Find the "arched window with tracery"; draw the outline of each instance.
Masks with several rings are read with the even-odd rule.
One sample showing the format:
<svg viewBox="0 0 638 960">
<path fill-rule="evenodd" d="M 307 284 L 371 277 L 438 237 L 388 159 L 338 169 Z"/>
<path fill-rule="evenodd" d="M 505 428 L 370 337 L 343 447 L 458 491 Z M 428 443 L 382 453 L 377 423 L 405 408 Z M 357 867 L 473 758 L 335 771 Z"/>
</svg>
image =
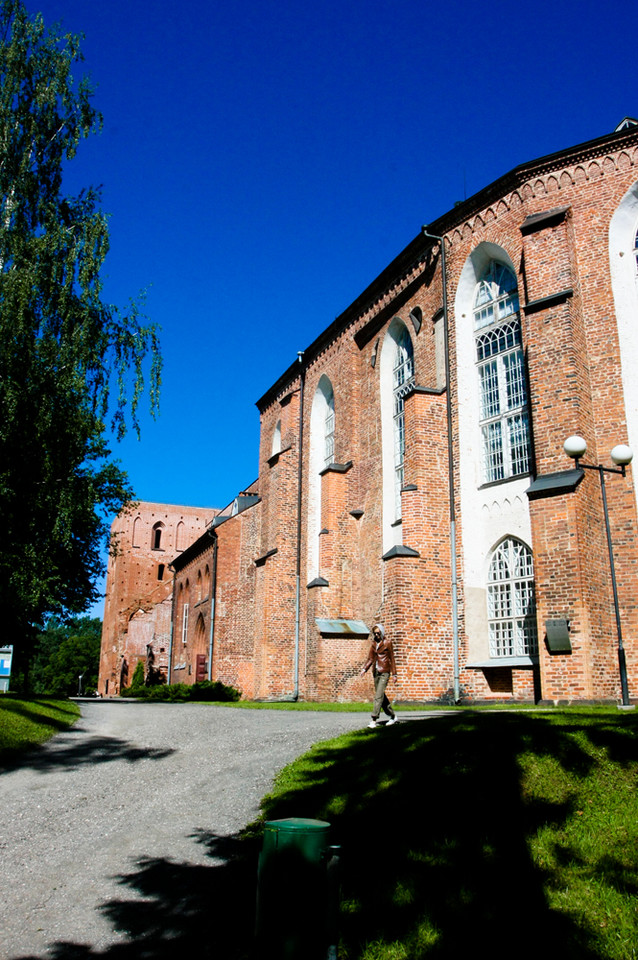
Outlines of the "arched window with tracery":
<svg viewBox="0 0 638 960">
<path fill-rule="evenodd" d="M 525 363 L 522 343 L 517 282 L 514 274 L 505 264 L 492 260 L 476 286 L 473 308 L 476 358 L 479 376 L 479 414 L 482 442 L 483 482 L 490 483 L 529 473 L 530 468 L 530 437 Z"/>
<path fill-rule="evenodd" d="M 324 431 L 324 466 L 328 466 L 334 462 L 335 423 L 334 400 L 334 396 L 331 385 L 326 396 L 325 408 Z"/>
<path fill-rule="evenodd" d="M 395 346 L 392 385 L 393 407 L 394 491 L 396 519 L 401 518 L 401 490 L 404 484 L 405 430 L 404 399 L 414 383 L 414 358 L 412 341 L 406 327 L 402 323 L 395 336 Z"/>
<path fill-rule="evenodd" d="M 487 590 L 490 658 L 534 656 L 538 653 L 533 561 L 532 551 L 522 542 L 513 538 L 505 538 L 494 551 L 489 568 Z"/>
<path fill-rule="evenodd" d="M 404 404 L 406 396 L 413 389 L 415 369 L 413 343 L 407 326 L 398 316 L 391 321 L 382 343 L 380 359 L 380 394 L 382 441 L 383 505 L 383 552 L 387 552 L 391 547 L 402 543 L 401 522 L 401 490 L 404 485 L 405 438 L 405 419 Z"/>
</svg>

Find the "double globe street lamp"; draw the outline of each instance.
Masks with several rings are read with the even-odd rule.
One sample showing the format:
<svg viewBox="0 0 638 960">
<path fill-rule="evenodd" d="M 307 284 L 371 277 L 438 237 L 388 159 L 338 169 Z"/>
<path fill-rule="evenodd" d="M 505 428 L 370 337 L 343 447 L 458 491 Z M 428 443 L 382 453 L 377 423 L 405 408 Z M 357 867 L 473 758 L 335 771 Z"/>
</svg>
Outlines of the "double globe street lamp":
<svg viewBox="0 0 638 960">
<path fill-rule="evenodd" d="M 604 475 L 606 473 L 626 475 L 626 468 L 631 462 L 633 458 L 633 452 L 630 447 L 624 444 L 616 445 L 610 452 L 611 459 L 616 464 L 615 468 L 605 467 L 601 464 L 597 465 L 581 463 L 581 459 L 585 454 L 587 449 L 586 442 L 582 437 L 575 435 L 568 438 L 564 444 L 564 451 L 575 463 L 576 468 L 596 470 L 599 474 L 608 548 L 617 631 L 618 649 L 618 658 L 623 706 L 628 706 L 629 702 L 626 663 L 623 641 L 613 552 Z"/>
</svg>

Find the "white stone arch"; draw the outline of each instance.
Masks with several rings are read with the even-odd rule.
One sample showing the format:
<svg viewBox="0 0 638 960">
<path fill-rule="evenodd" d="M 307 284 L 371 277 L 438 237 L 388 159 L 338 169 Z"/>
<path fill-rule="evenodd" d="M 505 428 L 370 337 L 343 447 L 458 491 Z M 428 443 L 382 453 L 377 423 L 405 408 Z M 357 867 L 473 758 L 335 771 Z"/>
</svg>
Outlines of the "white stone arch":
<svg viewBox="0 0 638 960">
<path fill-rule="evenodd" d="M 414 379 L 414 348 L 408 327 L 398 316 L 391 321 L 381 347 L 379 367 L 380 389 L 380 406 L 382 433 L 383 526 L 383 552 L 386 553 L 391 547 L 402 543 L 402 533 L 400 519 L 400 494 L 397 488 L 397 466 L 396 459 L 398 439 L 396 436 L 394 386 L 394 377 L 396 364 L 401 355 L 410 354 L 413 374 L 406 381 Z"/>
<path fill-rule="evenodd" d="M 629 445 L 638 453 L 638 379 L 635 374 L 634 362 L 638 354 L 638 254 L 636 248 L 636 239 L 638 231 L 638 181 L 629 190 L 622 199 L 611 220 L 609 232 L 609 252 L 611 277 L 620 349 L 623 392 Z M 635 492 L 638 498 L 638 485 Z"/>
<path fill-rule="evenodd" d="M 320 377 L 312 402 L 310 422 L 308 501 L 308 581 L 311 581 L 320 575 L 319 565 L 320 553 L 319 535 L 321 528 L 321 473 L 327 465 L 326 447 L 327 425 L 332 414 L 334 440 L 334 391 L 330 380 L 325 374 Z"/>
<path fill-rule="evenodd" d="M 462 518 L 462 559 L 465 583 L 465 606 L 470 660 L 484 660 L 488 655 L 488 633 L 486 591 L 487 576 L 486 557 L 491 556 L 492 546 L 507 536 L 515 537 L 528 544 L 532 543 L 528 501 L 524 492 L 529 485 L 529 475 L 523 475 L 498 484 L 483 486 L 482 469 L 482 439 L 477 413 L 479 406 L 479 376 L 476 361 L 474 321 L 474 299 L 477 285 L 492 260 L 508 267 L 518 279 L 518 273 L 508 250 L 492 242 L 482 242 L 472 251 L 461 270 L 454 305 L 457 367 L 459 434 L 459 462 L 460 484 L 459 512 Z"/>
<path fill-rule="evenodd" d="M 455 317 L 458 386 L 459 426 L 461 438 L 461 447 L 468 455 L 464 457 L 466 482 L 476 488 L 482 484 L 481 463 L 481 438 L 477 415 L 479 396 L 479 384 L 476 363 L 473 319 L 475 291 L 480 280 L 492 261 L 506 265 L 517 277 L 517 272 L 511 258 L 505 249 L 491 242 L 482 242 L 470 254 L 460 274 L 454 307 Z M 462 479 L 463 483 L 463 466 L 462 462 Z"/>
<path fill-rule="evenodd" d="M 273 432 L 271 448 L 271 457 L 281 452 L 281 420 L 278 420 L 276 424 Z"/>
</svg>

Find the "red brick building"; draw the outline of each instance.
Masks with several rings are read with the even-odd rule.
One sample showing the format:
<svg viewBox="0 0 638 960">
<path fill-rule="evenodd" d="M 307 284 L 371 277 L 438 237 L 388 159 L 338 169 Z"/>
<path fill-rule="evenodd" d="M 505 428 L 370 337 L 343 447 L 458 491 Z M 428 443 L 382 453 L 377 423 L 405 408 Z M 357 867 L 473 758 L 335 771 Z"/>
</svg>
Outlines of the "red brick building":
<svg viewBox="0 0 638 960">
<path fill-rule="evenodd" d="M 199 508 L 140 502 L 114 520 L 111 530 L 112 553 L 108 564 L 99 679 L 99 692 L 107 696 L 116 695 L 129 683 L 138 661 L 144 661 L 145 671 L 155 670 L 165 677 L 168 671 L 168 653 L 170 644 L 172 611 L 172 572 L 169 568 L 173 558 L 178 555 L 204 530 L 217 511 L 210 508 Z"/>
<path fill-rule="evenodd" d="M 608 453 L 619 442 L 638 448 L 638 382 L 632 367 L 638 356 L 638 124 L 628 120 L 610 135 L 519 166 L 425 228 L 345 311 L 321 334 L 258 401 L 261 431 L 258 480 L 214 519 L 207 530 L 174 560 L 173 625 L 169 673 L 172 680 L 209 676 L 240 687 L 248 698 L 348 699 L 369 698 L 369 678 L 358 678 L 372 623 L 382 621 L 395 643 L 400 674 L 394 695 L 402 700 L 499 699 L 591 700 L 620 698 L 618 644 L 599 476 L 574 464 L 563 452 L 564 439 L 577 433 L 588 441 L 583 463 L 612 465 Z M 633 468 L 606 478 L 630 696 L 638 693 L 638 521 Z"/>
</svg>

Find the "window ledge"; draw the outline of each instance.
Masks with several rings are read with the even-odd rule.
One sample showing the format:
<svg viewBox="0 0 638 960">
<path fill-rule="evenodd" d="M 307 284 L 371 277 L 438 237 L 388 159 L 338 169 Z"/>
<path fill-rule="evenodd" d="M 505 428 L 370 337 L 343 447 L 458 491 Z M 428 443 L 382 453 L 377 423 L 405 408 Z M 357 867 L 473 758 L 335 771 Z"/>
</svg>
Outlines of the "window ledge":
<svg viewBox="0 0 638 960">
<path fill-rule="evenodd" d="M 316 618 L 315 621 L 321 635 L 325 637 L 367 637 L 370 632 L 368 627 L 363 621 L 346 619 L 342 618 L 330 619 Z"/>
<path fill-rule="evenodd" d="M 493 481 L 485 482 L 479 485 L 477 489 L 480 490 L 491 488 L 505 484 L 511 483 L 531 476 L 531 472 L 527 471 L 516 475 Z"/>
<path fill-rule="evenodd" d="M 322 587 L 329 586 L 329 582 L 325 578 L 321 577 L 317 577 L 307 584 L 307 589 L 318 587 Z"/>
<path fill-rule="evenodd" d="M 278 548 L 274 548 L 269 551 L 255 560 L 254 562 L 256 567 L 263 566 L 266 562 L 266 560 L 273 556 L 278 552 Z"/>
<path fill-rule="evenodd" d="M 394 546 L 384 554 L 381 559 L 386 560 L 396 557 L 420 557 L 420 553 L 409 546 L 400 544 Z"/>
<path fill-rule="evenodd" d="M 273 453 L 270 457 L 266 458 L 266 463 L 271 467 L 276 465 L 282 455 L 292 449 L 290 445 L 287 447 L 279 450 Z"/>
<path fill-rule="evenodd" d="M 340 473 L 346 473 L 351 469 L 353 465 L 353 461 L 348 461 L 344 464 L 333 462 L 320 471 L 320 476 L 324 475 L 331 472 Z"/>
<path fill-rule="evenodd" d="M 512 657 L 492 658 L 485 661 L 470 663 L 466 664 L 466 669 L 476 669 L 513 668 L 525 668 L 529 669 L 535 667 L 538 663 L 538 657 L 522 656 L 520 657 Z"/>
</svg>

